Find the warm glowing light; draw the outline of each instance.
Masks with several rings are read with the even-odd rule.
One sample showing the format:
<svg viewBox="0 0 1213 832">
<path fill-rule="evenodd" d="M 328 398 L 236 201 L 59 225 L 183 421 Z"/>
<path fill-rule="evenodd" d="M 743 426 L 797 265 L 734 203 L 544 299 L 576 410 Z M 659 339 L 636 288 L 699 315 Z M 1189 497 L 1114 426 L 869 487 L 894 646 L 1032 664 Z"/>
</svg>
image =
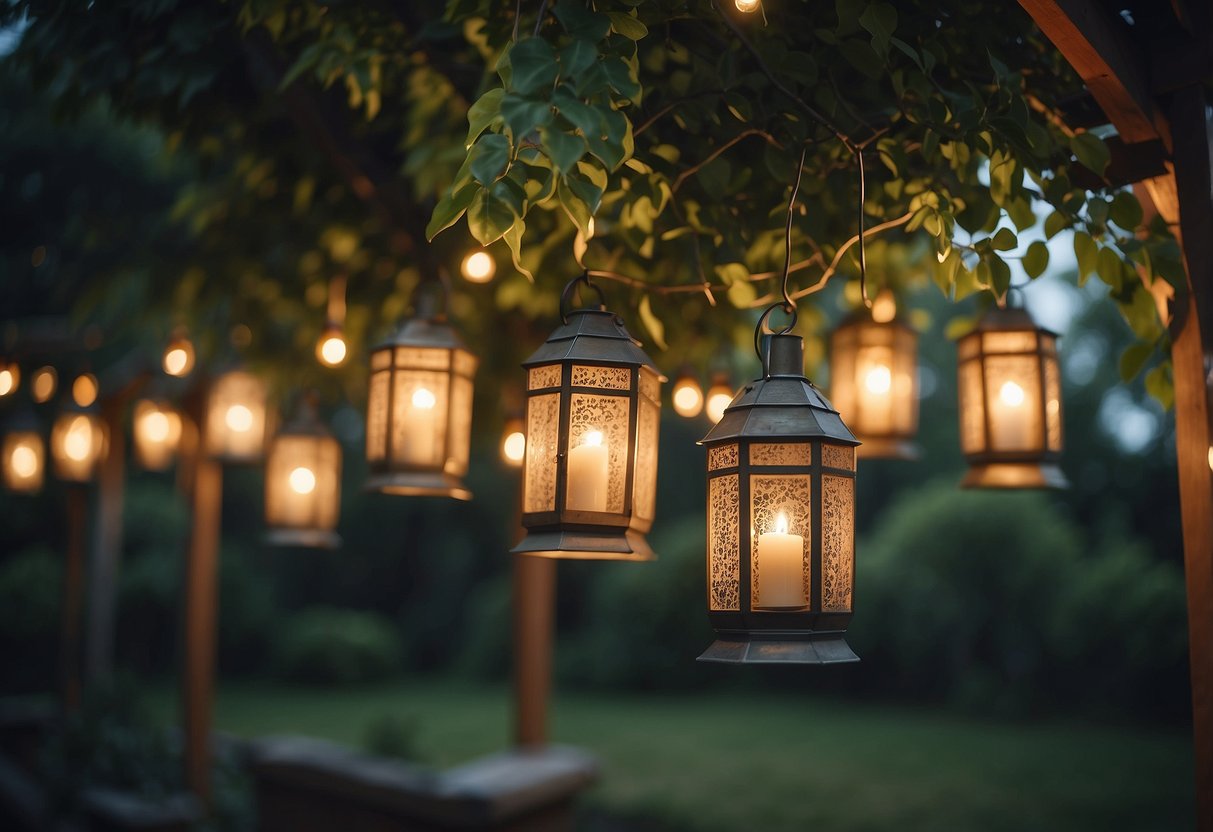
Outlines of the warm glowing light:
<svg viewBox="0 0 1213 832">
<path fill-rule="evenodd" d="M 867 390 L 871 393 L 877 395 L 883 395 L 888 393 L 891 388 L 892 375 L 889 367 L 882 365 L 876 365 L 869 370 L 866 374 L 864 383 Z"/>
<path fill-rule="evenodd" d="M 411 401 L 414 408 L 428 410 L 432 409 L 436 406 L 437 400 L 434 394 L 426 388 L 418 388 L 411 397 Z"/>
<path fill-rule="evenodd" d="M 495 274 L 495 263 L 493 259 L 486 251 L 478 250 L 467 255 L 462 262 L 461 270 L 464 277 L 469 281 L 475 283 L 486 283 L 492 280 Z"/>
<path fill-rule="evenodd" d="M 704 396 L 699 384 L 692 378 L 687 375 L 678 380 L 674 387 L 672 398 L 674 409 L 680 415 L 687 418 L 692 418 L 698 415 L 703 408 Z"/>
<path fill-rule="evenodd" d="M 305 467 L 296 467 L 289 473 L 289 483 L 292 490 L 299 494 L 304 495 L 309 494 L 316 488 L 316 478 L 314 473 L 309 469 Z"/>
<path fill-rule="evenodd" d="M 81 407 L 87 407 L 95 402 L 98 394 L 98 387 L 96 377 L 88 373 L 78 376 L 74 381 L 72 387 L 72 396 L 77 405 Z"/>
<path fill-rule="evenodd" d="M 745 13 L 752 13 L 758 9 L 760 5 L 760 0 L 735 0 L 735 5 L 738 11 Z"/>
<path fill-rule="evenodd" d="M 41 368 L 35 372 L 32 378 L 32 395 L 35 402 L 44 403 L 54 395 L 57 384 L 57 375 L 55 369 L 49 366 Z"/>
<path fill-rule="evenodd" d="M 162 363 L 164 371 L 171 376 L 182 377 L 188 374 L 193 368 L 195 357 L 193 345 L 189 340 L 183 337 L 176 337 L 168 346 L 164 355 Z"/>
<path fill-rule="evenodd" d="M 318 345 L 317 354 L 320 362 L 328 366 L 338 366 L 345 361 L 347 354 L 347 346 L 343 338 L 338 334 L 330 334 L 323 337 Z"/>
<path fill-rule="evenodd" d="M 1026 397 L 1025 392 L 1021 386 L 1012 381 L 1007 381 L 1000 387 L 999 396 L 1003 404 L 1009 407 L 1018 407 L 1024 403 Z"/>
<path fill-rule="evenodd" d="M 583 437 L 583 446 L 598 447 L 603 444 L 603 436 L 602 432 L 596 430 L 592 430 L 585 433 Z"/>
<path fill-rule="evenodd" d="M 1213 446 L 1210 446 L 1208 454 L 1208 460 L 1210 469 L 1213 469 Z"/>
<path fill-rule="evenodd" d="M 0 397 L 9 395 L 16 389 L 18 381 L 18 375 L 15 369 L 6 367 L 0 371 Z"/>
<path fill-rule="evenodd" d="M 896 302 L 892 292 L 886 289 L 881 291 L 874 300 L 871 309 L 871 315 L 874 322 L 881 323 L 887 323 L 893 320 L 896 314 Z"/>
<path fill-rule="evenodd" d="M 38 455 L 29 445 L 22 444 L 15 447 L 10 456 L 10 461 L 13 472 L 22 479 L 33 477 L 37 472 L 38 466 Z"/>
<path fill-rule="evenodd" d="M 705 406 L 705 410 L 708 417 L 714 424 L 719 422 L 723 416 L 726 409 L 732 401 L 733 393 L 731 389 L 723 385 L 715 385 L 709 390 Z"/>
<path fill-rule="evenodd" d="M 240 404 L 232 404 L 227 410 L 225 416 L 225 422 L 228 428 L 235 432 L 242 433 L 249 431 L 253 425 L 253 415 L 251 410 L 247 406 Z"/>
<path fill-rule="evenodd" d="M 170 433 L 170 425 L 168 417 L 162 412 L 157 410 L 146 414 L 142 422 L 143 431 L 150 441 L 158 443 L 166 441 Z"/>
<path fill-rule="evenodd" d="M 524 432 L 516 430 L 507 434 L 502 443 L 502 456 L 508 462 L 516 464 L 521 464 L 525 456 L 526 444 L 526 438 Z"/>
<path fill-rule="evenodd" d="M 789 529 L 789 524 L 785 513 L 779 512 L 777 515 L 775 525 L 774 532 L 778 534 L 787 534 Z"/>
<path fill-rule="evenodd" d="M 77 416 L 72 421 L 64 437 L 63 451 L 66 456 L 75 461 L 84 461 L 88 459 L 92 450 L 92 428 L 87 416 Z"/>
</svg>

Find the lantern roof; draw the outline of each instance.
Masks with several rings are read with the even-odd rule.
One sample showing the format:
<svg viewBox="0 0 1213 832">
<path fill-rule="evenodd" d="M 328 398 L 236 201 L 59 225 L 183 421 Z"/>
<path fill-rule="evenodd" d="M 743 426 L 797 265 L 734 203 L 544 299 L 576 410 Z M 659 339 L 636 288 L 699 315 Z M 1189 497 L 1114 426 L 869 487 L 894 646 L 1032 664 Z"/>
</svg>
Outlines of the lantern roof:
<svg viewBox="0 0 1213 832">
<path fill-rule="evenodd" d="M 304 397 L 295 415 L 278 430 L 278 436 L 306 436 L 327 438 L 333 435 L 320 418 L 314 395 L 310 394 Z"/>
<path fill-rule="evenodd" d="M 641 348 L 641 343 L 629 334 L 618 316 L 604 309 L 580 309 L 571 311 L 565 320 L 533 354 L 521 365 L 525 368 L 561 361 L 581 361 L 593 363 L 616 363 L 650 367 L 663 381 L 667 380 Z"/>
<path fill-rule="evenodd" d="M 437 348 L 450 350 L 465 349 L 465 345 L 452 325 L 447 322 L 445 315 L 437 314 L 419 314 L 405 320 L 392 335 L 374 347 L 375 352 L 384 348 L 401 347 Z"/>
<path fill-rule="evenodd" d="M 1003 307 L 993 306 L 978 321 L 975 327 L 968 334 L 979 332 L 1002 331 L 1014 331 L 1033 330 L 1057 337 L 1059 334 L 1038 325 L 1027 310 L 1021 307 Z"/>
<path fill-rule="evenodd" d="M 803 374 L 803 340 L 798 336 L 781 334 L 766 336 L 763 362 L 766 375 L 746 385 L 725 411 L 724 416 L 699 443 L 706 444 L 737 438 L 824 438 L 851 445 L 860 444 L 825 397 Z"/>
</svg>

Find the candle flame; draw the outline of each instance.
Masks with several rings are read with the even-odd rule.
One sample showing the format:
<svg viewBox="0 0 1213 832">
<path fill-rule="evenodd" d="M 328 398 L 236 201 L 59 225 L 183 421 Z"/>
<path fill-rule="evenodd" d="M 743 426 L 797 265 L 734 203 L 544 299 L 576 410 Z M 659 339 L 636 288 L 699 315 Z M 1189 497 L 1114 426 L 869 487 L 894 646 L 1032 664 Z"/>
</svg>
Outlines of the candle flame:
<svg viewBox="0 0 1213 832">
<path fill-rule="evenodd" d="M 292 490 L 301 495 L 305 495 L 310 493 L 316 488 L 316 478 L 314 474 L 310 469 L 301 466 L 293 469 L 289 475 L 289 483 Z"/>
<path fill-rule="evenodd" d="M 999 393 L 999 397 L 1004 404 L 1010 407 L 1017 407 L 1023 404 L 1025 399 L 1025 393 L 1022 387 L 1013 381 L 1007 381 L 1001 387 Z"/>
<path fill-rule="evenodd" d="M 786 515 L 782 512 L 777 514 L 775 525 L 774 532 L 780 534 L 787 534 L 789 527 L 788 521 Z"/>
<path fill-rule="evenodd" d="M 603 436 L 602 431 L 592 430 L 585 433 L 583 439 L 583 445 L 596 447 L 603 445 Z"/>
<path fill-rule="evenodd" d="M 10 459 L 13 469 L 17 476 L 24 479 L 31 477 L 36 473 L 38 466 L 37 453 L 27 445 L 22 444 L 13 449 Z"/>
<path fill-rule="evenodd" d="M 414 408 L 429 410 L 434 408 L 436 404 L 436 397 L 432 392 L 425 388 L 418 388 L 412 395 L 411 401 Z"/>
<path fill-rule="evenodd" d="M 876 365 L 869 370 L 865 376 L 865 386 L 868 391 L 875 395 L 880 395 L 887 394 L 891 388 L 891 372 L 889 367 L 882 365 Z"/>
<path fill-rule="evenodd" d="M 92 433 L 90 425 L 86 417 L 76 417 L 69 427 L 64 439 L 64 452 L 66 456 L 75 461 L 83 461 L 89 458 L 92 444 Z"/>
<path fill-rule="evenodd" d="M 226 412 L 225 421 L 228 428 L 235 432 L 241 433 L 249 431 L 253 425 L 253 414 L 249 408 L 241 404 L 235 404 L 230 406 Z"/>
<path fill-rule="evenodd" d="M 168 417 L 162 411 L 154 411 L 149 413 L 144 417 L 143 424 L 147 439 L 158 444 L 168 439 L 170 431 L 170 426 Z"/>
</svg>

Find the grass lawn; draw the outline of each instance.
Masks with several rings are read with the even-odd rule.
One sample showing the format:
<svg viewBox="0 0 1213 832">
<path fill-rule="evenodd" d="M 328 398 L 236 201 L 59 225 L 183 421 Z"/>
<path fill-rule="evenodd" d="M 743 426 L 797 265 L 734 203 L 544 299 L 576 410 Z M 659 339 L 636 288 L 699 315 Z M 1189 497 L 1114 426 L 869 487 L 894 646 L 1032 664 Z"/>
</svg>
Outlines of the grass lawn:
<svg viewBox="0 0 1213 832">
<path fill-rule="evenodd" d="M 602 780 L 586 801 L 609 815 L 650 819 L 664 828 L 709 832 L 741 830 L 858 832 L 862 830 L 1014 830 L 1182 830 L 1194 827 L 1190 738 L 1183 734 L 1056 723 L 1015 724 L 975 720 L 931 711 L 884 707 L 751 692 L 620 696 L 561 692 L 554 701 L 552 739 L 592 750 L 603 762 Z M 509 692 L 431 678 L 382 686 L 340 690 L 304 689 L 265 685 L 226 685 L 219 693 L 216 718 L 219 729 L 243 736 L 299 732 L 362 747 L 370 724 L 388 715 L 416 722 L 418 749 L 426 763 L 444 767 L 504 747 L 510 731 Z M 173 720 L 177 706 L 173 689 L 155 691 L 151 703 L 162 719 Z"/>
</svg>

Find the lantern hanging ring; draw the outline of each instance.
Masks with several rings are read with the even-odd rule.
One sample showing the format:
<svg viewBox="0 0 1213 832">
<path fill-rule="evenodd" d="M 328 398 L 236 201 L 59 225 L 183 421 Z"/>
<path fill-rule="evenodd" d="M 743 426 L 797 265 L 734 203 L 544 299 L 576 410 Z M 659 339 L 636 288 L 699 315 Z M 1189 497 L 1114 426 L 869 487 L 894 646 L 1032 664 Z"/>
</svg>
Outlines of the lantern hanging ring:
<svg viewBox="0 0 1213 832">
<path fill-rule="evenodd" d="M 562 292 L 560 306 L 561 321 L 565 324 L 569 324 L 568 316 L 572 310 L 571 306 L 573 295 L 577 288 L 578 284 L 583 284 L 586 288 L 594 290 L 598 297 L 598 310 L 605 310 L 605 295 L 599 286 L 592 282 L 587 271 L 583 271 L 582 273 L 568 282 Z"/>
</svg>

